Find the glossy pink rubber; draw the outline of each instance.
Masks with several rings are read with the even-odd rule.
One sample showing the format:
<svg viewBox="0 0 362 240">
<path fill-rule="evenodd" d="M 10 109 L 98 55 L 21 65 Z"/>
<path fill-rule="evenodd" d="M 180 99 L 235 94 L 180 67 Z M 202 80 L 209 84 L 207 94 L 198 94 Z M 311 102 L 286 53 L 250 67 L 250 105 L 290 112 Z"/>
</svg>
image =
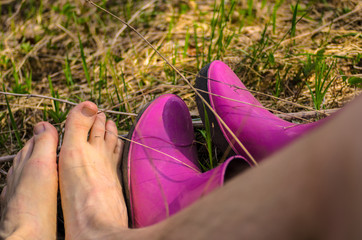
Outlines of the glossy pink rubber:
<svg viewBox="0 0 362 240">
<path fill-rule="evenodd" d="M 126 201 L 129 209 L 130 227 L 145 227 L 156 223 L 178 212 L 213 190 L 223 185 L 225 174 L 230 163 L 240 162 L 240 164 L 248 165 L 243 158 L 236 156 L 228 159 L 221 165 L 207 172 L 202 173 L 199 166 L 194 140 L 194 134 L 192 122 L 187 106 L 178 96 L 167 94 L 156 99 L 141 113 L 129 135 L 130 141 L 126 142 L 123 160 L 123 171 L 126 194 Z"/>
</svg>

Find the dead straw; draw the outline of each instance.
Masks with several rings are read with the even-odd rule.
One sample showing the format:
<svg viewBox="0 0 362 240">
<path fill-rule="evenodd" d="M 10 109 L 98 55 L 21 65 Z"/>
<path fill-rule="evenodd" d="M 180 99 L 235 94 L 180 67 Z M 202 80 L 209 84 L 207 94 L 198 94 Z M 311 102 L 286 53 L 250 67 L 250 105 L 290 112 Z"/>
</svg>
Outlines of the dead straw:
<svg viewBox="0 0 362 240">
<path fill-rule="evenodd" d="M 123 20 L 109 11 L 96 4 L 93 1 L 89 0 L 85 0 L 89 3 L 99 9 L 105 12 L 113 17 L 117 19 L 124 24 L 134 32 L 154 50 L 166 63 L 169 66 L 186 82 L 195 93 L 199 97 L 215 116 L 230 134 L 236 142 L 243 150 L 248 156 L 256 167 L 258 164 L 254 158 L 241 142 L 235 135 L 228 126 L 223 120 L 209 104 L 202 96 L 193 86 L 182 73 L 161 54 L 143 35 L 133 27 Z"/>
</svg>

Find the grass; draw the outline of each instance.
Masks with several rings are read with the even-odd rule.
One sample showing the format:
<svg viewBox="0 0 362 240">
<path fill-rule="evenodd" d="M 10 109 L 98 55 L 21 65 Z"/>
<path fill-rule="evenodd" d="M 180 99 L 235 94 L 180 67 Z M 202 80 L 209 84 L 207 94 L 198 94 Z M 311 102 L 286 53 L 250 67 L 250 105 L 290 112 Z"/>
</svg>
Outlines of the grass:
<svg viewBox="0 0 362 240">
<path fill-rule="evenodd" d="M 319 110 L 323 107 L 323 103 L 325 99 L 325 96 L 331 85 L 337 77 L 332 77 L 332 72 L 335 67 L 336 60 L 329 64 L 326 63 L 326 60 L 323 54 L 325 49 L 321 49 L 315 56 L 307 56 L 307 61 L 302 63 L 304 64 L 303 73 L 306 78 L 310 76 L 314 72 L 314 77 L 313 86 L 307 82 L 306 83 L 311 95 L 312 99 L 315 109 Z"/>
<path fill-rule="evenodd" d="M 66 119 L 66 117 L 70 109 L 65 109 L 67 110 L 63 111 L 60 109 L 60 102 L 53 100 L 53 109 L 51 110 L 46 111 L 47 115 L 52 119 L 55 124 L 59 124 L 65 121 Z M 53 98 L 60 98 L 59 95 L 58 91 L 57 91 L 54 89 L 52 80 L 50 76 L 48 76 L 49 87 L 51 94 Z"/>
<path fill-rule="evenodd" d="M 86 80 L 87 80 L 88 86 L 91 90 L 92 88 L 92 83 L 91 81 L 89 72 L 85 56 L 84 51 L 83 44 L 80 35 L 78 34 L 79 45 L 81 57 L 82 64 Z M 92 95 L 91 93 L 91 97 L 92 99 Z M 92 94 L 92 91 L 91 92 Z"/>
<path fill-rule="evenodd" d="M 276 15 L 279 8 L 282 4 L 285 1 L 283 0 L 279 0 L 274 4 L 273 8 L 272 17 L 273 34 L 277 33 L 276 32 L 276 19 L 277 19 Z"/>
<path fill-rule="evenodd" d="M 195 74 L 207 63 L 216 59 L 221 59 L 232 67 L 248 87 L 254 90 L 316 109 L 341 107 L 347 101 L 360 92 L 361 80 L 362 54 L 360 48 L 362 40 L 358 23 L 362 13 L 352 14 L 313 34 L 300 37 L 339 17 L 354 10 L 358 0 L 337 1 L 333 4 L 316 0 L 310 2 L 278 0 L 269 2 L 265 0 L 198 2 L 194 1 L 179 3 L 157 1 L 139 13 L 145 2 L 140 0 L 121 3 L 101 1 L 101 5 L 127 21 L 135 17 L 132 23 L 149 41 L 193 82 Z M 3 30 L 0 34 L 0 81 L 6 92 L 40 94 L 68 100 L 77 103 L 86 100 L 95 101 L 99 107 L 136 114 L 151 100 L 164 93 L 173 93 L 183 97 L 192 113 L 196 109 L 194 94 L 169 67 L 165 67 L 164 61 L 132 32 L 126 29 L 116 38 L 117 33 L 123 26 L 113 18 L 89 5 L 78 2 L 64 1 L 53 4 L 43 1 L 24 1 L 21 6 L 17 0 L 0 5 L 0 24 Z M 0 156 L 15 154 L 32 135 L 32 125 L 42 120 L 49 121 L 61 130 L 67 115 L 72 106 L 54 101 L 31 98 L 5 97 L 0 94 Z M 260 101 L 269 108 L 285 112 L 293 112 L 304 110 L 299 106 L 257 95 Z M 116 123 L 120 134 L 127 134 L 135 117 L 108 114 Z M 217 163 L 211 162 L 212 146 L 204 156 L 213 168 Z M 205 134 L 204 143 L 209 146 L 207 130 L 202 130 Z M 0 168 L 7 170 L 10 163 L 3 163 Z M 5 182 L 2 175 L 0 184 Z M 323 50 L 323 56 L 318 55 Z"/>
<path fill-rule="evenodd" d="M 74 85 L 73 79 L 70 66 L 68 55 L 66 55 L 65 62 L 64 73 L 66 81 L 68 87 L 72 88 Z"/>
<path fill-rule="evenodd" d="M 205 129 L 199 129 L 199 131 L 204 139 L 205 145 L 208 155 L 208 160 L 210 161 L 204 161 L 205 163 L 204 165 L 200 159 L 199 162 L 203 170 L 205 171 L 209 169 L 213 169 L 217 163 L 216 161 L 216 164 L 213 155 L 213 148 L 211 132 L 211 128 L 207 111 L 205 105 L 203 105 L 204 111 L 204 117 L 205 121 L 204 123 Z"/>
<path fill-rule="evenodd" d="M 18 128 L 13 114 L 8 100 L 7 96 L 5 96 L 5 99 L 8 112 L 11 124 L 11 129 L 12 129 L 14 134 L 19 148 L 22 148 L 23 146 L 23 144 L 21 140 Z"/>
</svg>

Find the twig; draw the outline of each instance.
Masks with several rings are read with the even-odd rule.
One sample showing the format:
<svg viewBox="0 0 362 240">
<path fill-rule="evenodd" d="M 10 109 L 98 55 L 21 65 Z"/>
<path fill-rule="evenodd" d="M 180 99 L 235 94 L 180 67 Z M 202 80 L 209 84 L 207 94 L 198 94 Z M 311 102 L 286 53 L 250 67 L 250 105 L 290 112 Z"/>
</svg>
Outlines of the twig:
<svg viewBox="0 0 362 240">
<path fill-rule="evenodd" d="M 329 114 L 330 114 L 334 113 L 340 109 L 337 108 L 335 109 L 330 109 L 322 111 L 305 111 L 293 113 L 289 113 L 277 114 L 275 115 L 280 118 L 288 121 L 300 118 L 308 119 L 309 118 L 314 118 L 318 116 L 322 113 Z M 0 157 L 0 163 L 8 162 L 13 161 L 13 160 L 16 155 L 8 155 L 10 156 L 6 156 Z M 203 128 L 204 126 L 201 120 L 197 119 L 193 119 L 192 122 L 194 128 Z M 125 140 L 126 135 L 120 135 L 122 138 L 121 139 Z"/>
<path fill-rule="evenodd" d="M 56 26 L 59 28 L 71 37 L 76 44 L 78 41 L 77 37 L 71 32 L 63 26 L 61 24 L 57 23 L 56 22 Z"/>
<path fill-rule="evenodd" d="M 1 0 L 0 3 L 0 5 L 3 5 L 8 4 L 16 0 Z"/>
<path fill-rule="evenodd" d="M 71 105 L 75 106 L 79 104 L 67 100 L 61 99 L 56 98 L 42 95 L 32 94 L 26 94 L 12 93 L 0 91 L 0 94 L 14 96 L 30 98 L 38 98 L 47 99 L 60 102 Z M 133 113 L 129 113 L 117 111 L 110 110 L 104 109 L 99 109 L 99 112 L 103 112 L 107 113 L 132 116 L 137 116 L 137 114 Z"/>
<path fill-rule="evenodd" d="M 334 113 L 340 109 L 338 108 L 334 108 L 336 109 L 319 110 L 311 111 L 304 111 L 292 113 L 288 113 L 276 114 L 276 116 L 285 120 L 290 121 L 302 118 L 303 119 L 310 119 L 315 118 L 321 115 L 329 116 L 329 115 Z"/>
<path fill-rule="evenodd" d="M 9 162 L 14 160 L 12 159 L 14 159 L 16 155 L 8 155 L 10 156 L 6 156 L 0 157 L 0 163 Z"/>
<path fill-rule="evenodd" d="M 235 135 L 228 126 L 216 112 L 210 105 L 194 87 L 190 82 L 180 71 L 180 70 L 170 63 L 170 61 L 163 56 L 142 34 L 133 27 L 130 25 L 125 21 L 109 11 L 100 6 L 96 4 L 91 0 L 85 0 L 89 3 L 99 9 L 103 11 L 120 21 L 134 32 L 144 41 L 164 60 L 166 64 L 170 67 L 178 74 L 203 102 L 218 119 L 219 121 L 225 128 L 233 138 L 235 141 L 242 149 L 250 159 L 256 167 L 258 164 L 254 158 L 241 142 Z"/>
<path fill-rule="evenodd" d="M 304 111 L 292 113 L 284 113 L 276 114 L 274 115 L 284 120 L 288 121 L 304 119 L 304 120 L 308 119 L 312 119 L 317 117 L 320 116 L 321 112 L 323 114 L 328 114 L 328 115 L 336 112 L 340 109 L 338 108 L 334 108 L 336 109 L 329 109 L 322 111 Z M 196 128 L 202 128 L 204 127 L 202 121 L 200 120 L 193 120 L 193 127 Z"/>
<path fill-rule="evenodd" d="M 139 16 L 139 14 L 147 8 L 151 6 L 156 0 L 152 0 L 146 4 L 134 14 L 132 16 L 127 23 L 130 24 Z M 125 29 L 127 29 L 127 27 L 125 24 L 116 34 L 111 44 L 110 48 L 112 49 L 113 47 L 116 43 L 118 38 Z"/>
<path fill-rule="evenodd" d="M 22 7 L 25 1 L 26 0 L 22 0 L 20 4 L 20 5 L 12 16 L 6 20 L 6 22 L 7 24 L 19 14 L 20 10 Z"/>
<path fill-rule="evenodd" d="M 197 88 L 197 91 L 201 92 L 206 93 L 211 96 L 215 96 L 221 98 L 231 101 L 247 105 L 252 106 L 256 108 L 264 109 L 274 113 L 277 114 L 284 114 L 281 111 L 269 108 L 262 105 L 252 104 L 252 103 L 239 100 L 231 98 L 213 93 L 200 89 Z M 310 122 L 306 119 L 300 118 L 298 116 L 294 117 L 299 120 Z M 234 88 L 247 91 L 249 90 L 245 89 L 235 86 L 232 87 L 236 87 Z M 322 111 L 315 110 L 322 114 L 325 114 L 326 116 L 326 113 Z M 184 88 L 187 86 L 177 86 L 180 88 Z M 175 85 L 170 85 L 164 84 L 164 86 L 173 86 Z"/>
<path fill-rule="evenodd" d="M 316 111 L 327 116 L 328 116 L 328 114 L 324 112 L 319 110 L 315 110 L 314 108 L 302 105 L 295 102 L 289 101 L 289 100 L 277 97 L 270 94 L 265 93 L 250 89 L 242 88 L 238 86 L 230 84 L 224 83 L 226 82 L 221 82 L 217 80 L 210 78 L 202 76 L 199 74 L 192 73 L 184 70 L 183 71 L 195 76 L 202 78 L 207 79 L 211 81 L 218 82 L 231 87 L 244 91 L 246 91 L 270 98 L 290 104 L 295 106 L 313 111 Z M 199 91 L 207 93 L 210 95 L 214 95 L 212 93 L 205 91 L 204 91 L 200 89 L 196 89 Z M 185 86 L 176 86 L 180 88 L 185 88 Z M 225 98 L 225 97 L 217 95 L 215 96 L 217 96 Z M 274 111 L 275 110 L 267 109 L 270 111 Z M 168 86 L 168 84 L 164 84 L 162 85 Z M 169 86 L 173 86 L 174 88 L 174 84 Z"/>
<path fill-rule="evenodd" d="M 5 95 L 16 96 L 20 97 L 33 98 L 38 98 L 47 99 L 64 103 L 76 106 L 77 104 L 78 103 L 71 102 L 67 100 L 59 99 L 52 97 L 42 95 L 32 94 L 25 94 L 13 93 L 0 91 L 0 94 Z"/>
</svg>

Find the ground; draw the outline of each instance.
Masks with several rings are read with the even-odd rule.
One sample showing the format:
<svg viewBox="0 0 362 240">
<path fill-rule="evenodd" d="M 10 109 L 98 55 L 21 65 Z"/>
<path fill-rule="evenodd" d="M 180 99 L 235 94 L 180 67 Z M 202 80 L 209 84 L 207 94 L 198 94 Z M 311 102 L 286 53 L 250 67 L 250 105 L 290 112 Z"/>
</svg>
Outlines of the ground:
<svg viewBox="0 0 362 240">
<path fill-rule="evenodd" d="M 361 93 L 362 45 L 362 5 L 358 0 L 270 1 L 263 0 L 215 1 L 121 1 L 96 1 L 95 3 L 131 24 L 136 29 L 193 84 L 197 73 L 208 62 L 219 59 L 227 63 L 263 104 L 271 110 L 286 113 L 339 108 Z M 117 123 L 119 134 L 126 134 L 131 126 L 136 114 L 151 100 L 164 93 L 175 93 L 185 100 L 193 116 L 198 116 L 193 90 L 165 62 L 161 57 L 134 32 L 125 27 L 119 20 L 88 2 L 83 1 L 13 0 L 0 0 L 0 80 L 2 87 L 0 95 L 0 157 L 15 155 L 32 135 L 32 126 L 42 120 L 50 121 L 61 134 L 67 114 L 73 103 L 90 100 L 96 103 L 100 108 L 117 111 L 106 115 Z M 6 174 L 12 161 L 0 162 L 0 187 L 4 187 Z M 14 94 L 33 94 L 29 96 L 14 96 Z M 63 101 L 47 99 L 43 96 L 56 98 Z M 202 146 L 206 140 L 198 136 Z M 10 93 L 6 98 L 4 92 Z"/>
</svg>

